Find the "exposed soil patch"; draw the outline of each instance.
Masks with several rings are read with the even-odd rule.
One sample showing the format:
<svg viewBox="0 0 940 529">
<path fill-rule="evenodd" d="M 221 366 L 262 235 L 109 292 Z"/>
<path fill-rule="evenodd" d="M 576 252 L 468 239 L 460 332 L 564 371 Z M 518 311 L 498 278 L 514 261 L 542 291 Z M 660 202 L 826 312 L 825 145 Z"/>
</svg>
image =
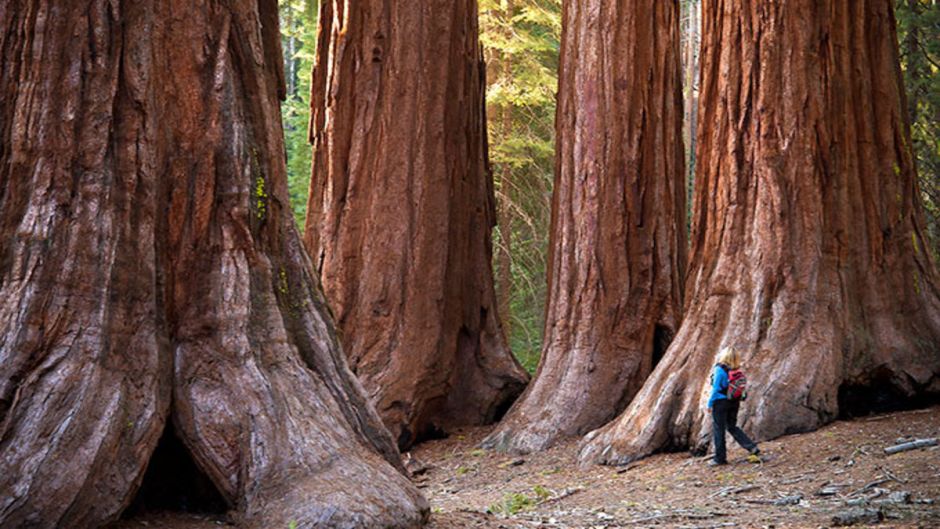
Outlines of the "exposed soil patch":
<svg viewBox="0 0 940 529">
<path fill-rule="evenodd" d="M 730 465 L 711 469 L 704 459 L 684 453 L 660 454 L 621 468 L 595 466 L 582 470 L 575 465 L 576 442 L 535 455 L 514 457 L 475 448 L 491 428 L 473 428 L 452 434 L 449 438 L 427 442 L 414 449 L 412 466 L 428 467 L 414 478 L 433 504 L 431 528 L 581 528 L 660 527 L 705 528 L 734 527 L 832 527 L 834 516 L 850 512 L 876 512 L 883 519 L 878 527 L 940 527 L 940 449 L 935 446 L 884 456 L 883 448 L 906 439 L 940 437 L 940 406 L 930 408 L 837 422 L 816 432 L 789 436 L 761 444 L 762 462 L 748 463 L 745 452 L 735 445 L 729 452 Z M 163 513 L 146 513 L 114 525 L 118 528 L 165 528 L 205 529 L 228 525 L 223 516 Z"/>
</svg>

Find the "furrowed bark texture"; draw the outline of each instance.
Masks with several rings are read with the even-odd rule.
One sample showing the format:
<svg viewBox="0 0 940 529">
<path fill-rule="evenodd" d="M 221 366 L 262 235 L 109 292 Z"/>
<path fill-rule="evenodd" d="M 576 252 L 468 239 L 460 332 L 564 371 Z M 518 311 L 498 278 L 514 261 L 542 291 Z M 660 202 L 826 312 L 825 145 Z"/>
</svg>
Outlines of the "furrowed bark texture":
<svg viewBox="0 0 940 529">
<path fill-rule="evenodd" d="M 321 3 L 321 30 L 313 76 L 311 139 L 315 153 L 304 241 L 317 266 L 350 363 L 401 448 L 452 424 L 483 424 L 499 417 L 523 389 L 527 376 L 508 350 L 497 316 L 491 264 L 491 232 L 495 218 L 492 180 L 487 164 L 483 101 L 484 79 L 477 33 L 477 3 L 473 0 L 432 0 L 415 4 L 375 0 L 357 2 L 334 0 Z"/>
<path fill-rule="evenodd" d="M 132 499 L 160 435 L 170 419 L 195 460 L 248 527 L 413 527 L 426 519 L 428 504 L 401 473 L 397 450 L 344 359 L 288 207 L 278 97 L 283 91 L 276 2 L 90 1 L 48 2 L 16 0 L 0 7 L 0 421 L 0 527 L 94 527 L 116 518 Z"/>
<path fill-rule="evenodd" d="M 679 54 L 678 2 L 643 0 L 570 0 L 563 5 L 563 29 L 556 128 L 557 150 L 549 265 L 549 295 L 541 360 L 536 378 L 484 445 L 515 452 L 542 450 L 561 438 L 581 435 L 604 424 L 622 411 L 650 372 L 657 352 L 659 357 L 678 328 L 682 306 L 681 291 L 686 244 L 680 59 Z"/>
<path fill-rule="evenodd" d="M 580 461 L 618 464 L 664 449 L 690 447 L 701 452 L 708 446 L 707 382 L 716 352 L 723 346 L 739 346 L 749 375 L 750 398 L 742 407 L 743 428 L 759 440 L 814 429 L 848 412 L 870 409 L 882 397 L 898 405 L 913 397 L 940 393 L 940 307 L 936 271 L 927 254 L 900 74 L 893 14 L 889 0 L 858 2 L 853 0 L 707 1 L 703 5 L 702 89 L 699 112 L 693 239 L 685 319 L 668 353 L 623 416 L 585 438 Z"/>
</svg>

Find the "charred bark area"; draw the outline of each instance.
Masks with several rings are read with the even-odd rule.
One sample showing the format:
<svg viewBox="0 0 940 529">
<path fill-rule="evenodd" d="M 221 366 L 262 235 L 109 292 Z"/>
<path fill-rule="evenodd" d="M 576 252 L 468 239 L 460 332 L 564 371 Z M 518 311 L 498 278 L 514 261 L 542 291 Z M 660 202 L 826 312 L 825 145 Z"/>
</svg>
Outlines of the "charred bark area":
<svg viewBox="0 0 940 529">
<path fill-rule="evenodd" d="M 181 444 L 167 454 L 173 466 L 185 464 L 182 446 L 195 464 L 175 479 L 189 482 L 204 473 L 243 527 L 413 527 L 427 518 L 427 502 L 403 475 L 395 446 L 346 363 L 289 211 L 278 97 L 283 93 L 276 2 L 91 1 L 53 3 L 15 0 L 0 7 L 0 363 L 0 526 L 94 527 L 115 519 L 130 503 L 169 419 Z M 172 478 L 151 475 L 150 487 Z"/>
<path fill-rule="evenodd" d="M 528 377 L 510 353 L 498 319 L 493 283 L 491 235 L 495 220 L 493 184 L 487 161 L 483 94 L 485 86 L 477 26 L 476 0 L 432 1 L 415 5 L 387 0 L 321 2 L 319 40 L 312 85 L 311 141 L 313 145 L 313 167 L 304 240 L 319 272 L 350 363 L 400 447 L 453 425 L 490 423 L 522 390 Z"/>
<path fill-rule="evenodd" d="M 915 386 L 913 392 L 906 392 L 899 385 L 894 382 L 895 374 L 889 369 L 883 367 L 873 370 L 865 379 L 844 381 L 838 390 L 838 407 L 840 419 L 850 419 L 869 415 L 924 408 L 940 403 L 940 391 L 932 390 L 928 387 Z"/>
<path fill-rule="evenodd" d="M 128 508 L 122 514 L 122 518 L 150 511 L 166 511 L 223 514 L 231 507 L 209 478 L 194 461 L 188 450 L 176 433 L 171 420 L 167 424 L 148 463 L 141 485 Z"/>
<path fill-rule="evenodd" d="M 711 428 L 706 409 L 708 377 L 717 352 L 726 345 L 742 351 L 751 389 L 740 415 L 745 430 L 758 440 L 808 430 L 886 400 L 933 398 L 940 392 L 940 304 L 936 270 L 926 246 L 899 64 L 893 12 L 890 1 L 856 2 L 849 0 L 767 2 L 710 0 L 703 3 L 702 88 L 699 110 L 694 221 L 685 320 L 664 359 L 621 418 L 587 436 L 580 455 L 582 462 L 623 463 L 669 446 L 706 450 Z"/>
<path fill-rule="evenodd" d="M 535 380 L 484 445 L 515 452 L 538 451 L 566 437 L 582 435 L 616 417 L 638 390 L 680 323 L 686 245 L 678 2 L 592 1 L 571 0 L 564 3 L 556 135 L 557 147 L 549 264 L 549 293 L 541 360 Z"/>
</svg>

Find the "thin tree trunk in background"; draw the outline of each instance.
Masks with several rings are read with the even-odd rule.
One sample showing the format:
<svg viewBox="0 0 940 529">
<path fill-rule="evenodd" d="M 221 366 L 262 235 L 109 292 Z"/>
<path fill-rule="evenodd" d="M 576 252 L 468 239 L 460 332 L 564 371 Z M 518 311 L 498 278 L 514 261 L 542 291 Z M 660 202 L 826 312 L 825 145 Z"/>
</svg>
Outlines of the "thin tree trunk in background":
<svg viewBox="0 0 940 529">
<path fill-rule="evenodd" d="M 686 100 L 684 105 L 685 117 L 685 146 L 687 154 L 686 161 L 688 204 L 691 206 L 694 184 L 695 146 L 695 136 L 696 126 L 698 85 L 697 81 L 698 69 L 698 50 L 700 26 L 699 16 L 700 10 L 699 0 L 689 0 L 688 5 L 689 12 L 686 36 L 685 87 Z"/>
<path fill-rule="evenodd" d="M 900 43 L 900 53 L 908 57 L 907 70 L 908 79 L 916 86 L 920 83 L 916 82 L 925 74 L 921 66 L 922 62 L 913 59 L 921 54 L 919 42 L 921 38 L 921 27 L 916 24 L 912 24 L 905 35 L 903 42 Z M 908 93 L 908 102 L 907 109 L 909 122 L 913 123 L 917 117 L 918 99 L 919 95 L 916 91 L 913 93 Z M 907 5 L 912 17 L 918 17 L 922 14 L 921 0 L 906 0 Z"/>
<path fill-rule="evenodd" d="M 295 28 L 295 24 L 290 5 L 285 10 L 287 13 L 286 20 L 284 20 L 291 34 L 288 38 L 288 47 L 286 57 L 287 72 L 286 73 L 286 92 L 288 97 L 294 97 L 296 93 L 296 59 L 295 57 L 296 51 L 295 47 L 296 39 L 294 35 Z"/>
<path fill-rule="evenodd" d="M 498 253 L 498 312 L 501 318 L 503 332 L 508 341 L 511 332 L 512 318 L 511 308 L 512 292 L 512 254 L 511 250 L 512 238 L 512 214 L 511 193 L 512 185 L 509 180 L 513 177 L 511 168 L 507 162 L 501 170 L 502 192 L 503 198 L 498 204 L 498 227 L 501 243 Z M 511 116 L 511 109 L 503 108 L 504 118 L 503 123 L 504 128 L 512 118 L 505 115 Z"/>
<path fill-rule="evenodd" d="M 170 420 L 195 461 L 236 513 L 239 526 L 260 528 L 323 525 L 353 527 L 414 527 L 428 516 L 428 503 L 405 477 L 393 443 L 344 360 L 288 207 L 283 143 L 278 103 L 285 89 L 275 0 L 229 4 L 182 2 L 102 1 L 58 3 L 16 0 L 0 7 L 0 316 L 0 527 L 96 527 L 116 518 L 131 501 L 158 440 Z"/>
<path fill-rule="evenodd" d="M 564 3 L 557 122 L 556 175 L 553 200 L 549 268 L 549 290 L 542 358 L 534 381 L 484 445 L 515 452 L 541 450 L 566 437 L 584 434 L 616 416 L 635 394 L 678 327 L 681 308 L 681 290 L 686 244 L 684 224 L 685 194 L 683 162 L 679 5 L 677 1 L 569 0 Z"/>
<path fill-rule="evenodd" d="M 694 18 L 694 0 L 686 0 L 684 3 L 686 12 L 683 53 L 683 91 L 685 98 L 684 109 L 684 118 L 683 137 L 687 152 L 693 141 L 694 131 L 690 129 L 692 109 L 691 103 L 693 98 L 693 89 L 692 85 L 693 81 L 694 61 Z M 687 164 L 691 161 L 692 156 L 687 156 L 686 160 Z"/>
<path fill-rule="evenodd" d="M 512 167 L 508 161 L 502 164 L 500 175 L 502 200 L 497 200 L 498 222 L 498 227 L 501 243 L 498 254 L 498 311 L 501 318 L 504 333 L 507 339 L 511 334 L 512 317 L 511 304 L 513 287 L 512 282 L 512 204 L 513 196 Z M 508 137 L 512 133 L 513 111 L 512 101 L 507 101 L 501 108 L 501 130 L 503 137 Z M 512 66 L 511 53 L 502 53 L 501 62 L 503 79 L 512 79 Z M 511 27 L 513 12 L 513 4 L 511 0 L 503 0 L 502 9 L 507 27 Z"/>
<path fill-rule="evenodd" d="M 940 301 L 936 271 L 927 253 L 898 58 L 894 18 L 891 1 L 811 0 L 721 2 L 709 0 L 703 8 L 702 89 L 698 136 L 695 220 L 685 320 L 669 352 L 630 407 L 616 421 L 588 436 L 580 455 L 582 462 L 623 463 L 665 448 L 707 449 L 710 436 L 707 381 L 716 353 L 724 346 L 738 346 L 749 374 L 750 397 L 741 410 L 744 428 L 758 440 L 811 430 L 844 414 L 867 411 L 883 402 L 900 406 L 914 397 L 940 394 Z"/>
<path fill-rule="evenodd" d="M 476 0 L 442 0 L 416 5 L 388 0 L 351 1 L 335 0 L 321 3 L 321 25 L 312 91 L 313 171 L 304 239 L 319 271 L 350 362 L 401 448 L 453 425 L 488 423 L 498 418 L 522 390 L 528 377 L 509 352 L 498 318 L 493 281 L 491 234 L 496 218 L 492 179 L 487 167 L 483 69 L 477 32 Z"/>
</svg>

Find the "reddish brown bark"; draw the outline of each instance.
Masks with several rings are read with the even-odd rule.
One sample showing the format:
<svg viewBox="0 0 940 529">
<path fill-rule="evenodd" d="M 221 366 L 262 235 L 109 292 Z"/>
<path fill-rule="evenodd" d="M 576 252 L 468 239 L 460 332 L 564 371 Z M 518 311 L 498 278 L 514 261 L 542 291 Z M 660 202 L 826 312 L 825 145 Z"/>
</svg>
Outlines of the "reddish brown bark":
<svg viewBox="0 0 940 529">
<path fill-rule="evenodd" d="M 484 82 L 477 32 L 477 3 L 473 0 L 433 0 L 416 5 L 385 0 L 355 2 L 334 0 L 321 3 L 321 27 L 312 90 L 313 172 L 304 240 L 317 265 L 351 365 L 363 382 L 383 420 L 403 447 L 434 431 L 456 424 L 479 424 L 495 420 L 521 391 L 527 376 L 510 353 L 499 325 L 493 287 L 490 235 L 495 218 L 492 179 L 487 167 L 483 99 Z"/>
<path fill-rule="evenodd" d="M 396 449 L 344 360 L 289 211 L 278 100 L 283 87 L 275 0 L 232 4 L 134 1 L 48 2 L 17 0 L 0 6 L 0 325 L 0 526 L 93 527 L 115 518 L 130 502 L 159 437 L 170 419 L 193 457 L 246 527 L 328 526 L 357 527 L 412 527 L 427 517 L 427 503 L 402 474 Z"/>
<path fill-rule="evenodd" d="M 663 448 L 706 448 L 711 424 L 706 415 L 707 381 L 716 351 L 727 344 L 741 348 L 752 388 L 742 410 L 743 428 L 759 440 L 813 429 L 843 414 L 870 409 L 881 398 L 898 407 L 913 397 L 940 393 L 940 306 L 935 269 L 926 250 L 900 74 L 893 16 L 890 1 L 808 0 L 727 2 L 710 0 L 703 5 L 702 91 L 700 99 L 693 241 L 685 320 L 666 357 L 622 417 L 588 436 L 581 453 L 582 462 L 622 463 Z"/>
<path fill-rule="evenodd" d="M 557 151 L 549 266 L 549 290 L 542 358 L 535 380 L 484 445 L 522 452 L 544 449 L 562 437 L 581 435 L 615 417 L 633 397 L 678 326 L 681 308 L 681 283 L 686 249 L 681 80 L 679 46 L 678 1 L 565 1 L 556 129 Z"/>
</svg>

